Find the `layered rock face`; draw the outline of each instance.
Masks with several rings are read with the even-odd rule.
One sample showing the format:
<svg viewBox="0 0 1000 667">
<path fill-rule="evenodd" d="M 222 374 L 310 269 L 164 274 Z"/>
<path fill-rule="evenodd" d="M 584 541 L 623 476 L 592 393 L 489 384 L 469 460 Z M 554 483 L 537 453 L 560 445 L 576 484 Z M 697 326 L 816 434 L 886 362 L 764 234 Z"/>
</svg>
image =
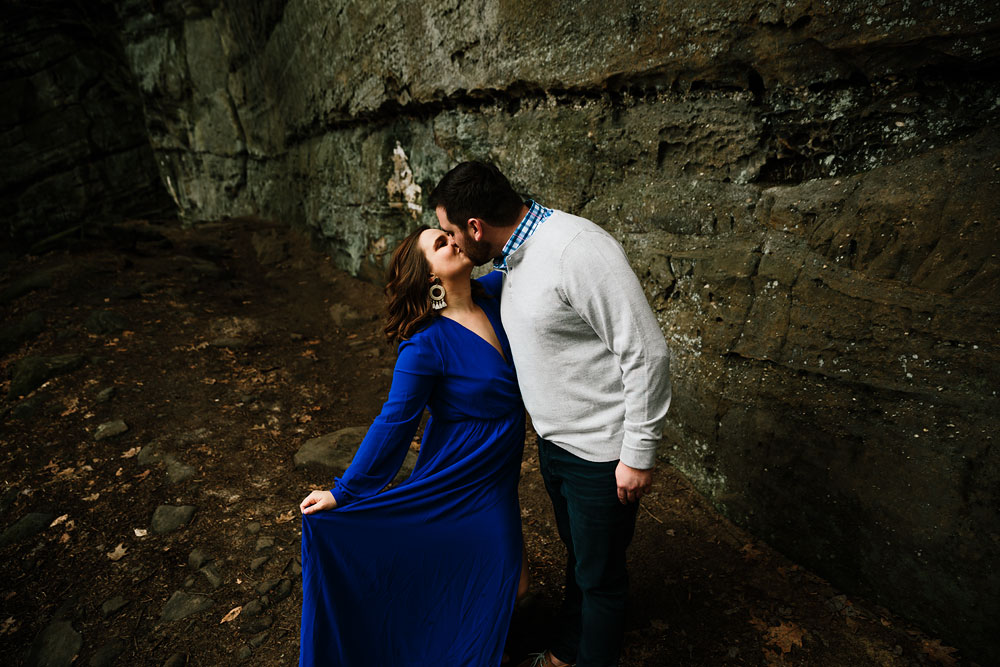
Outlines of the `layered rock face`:
<svg viewBox="0 0 1000 667">
<path fill-rule="evenodd" d="M 0 78 L 4 86 L 4 99 L 0 107 L 0 153 L 4 163 L 0 184 L 0 203 L 4 211 L 0 235 L 4 245 L 24 246 L 84 222 L 167 213 L 174 208 L 159 178 L 145 129 L 140 99 L 117 36 L 115 14 L 97 3 L 44 2 L 6 2 L 0 25 Z"/>
<path fill-rule="evenodd" d="M 664 451 L 728 515 L 847 590 L 867 594 L 984 660 L 1000 660 L 990 626 L 1000 615 L 1000 582 L 992 566 L 1000 555 L 1000 473 L 996 448 L 1000 263 L 998 257 L 1000 13 L 996 2 L 858 2 L 749 0 L 722 4 L 688 0 L 665 2 L 388 1 L 250 0 L 157 3 L 117 2 L 124 51 L 142 97 L 145 121 L 163 181 L 189 220 L 253 214 L 314 227 L 342 268 L 379 276 L 388 250 L 419 221 L 435 221 L 421 203 L 443 173 L 463 159 L 493 160 L 528 197 L 594 219 L 622 241 L 672 348 L 674 396 Z"/>
</svg>

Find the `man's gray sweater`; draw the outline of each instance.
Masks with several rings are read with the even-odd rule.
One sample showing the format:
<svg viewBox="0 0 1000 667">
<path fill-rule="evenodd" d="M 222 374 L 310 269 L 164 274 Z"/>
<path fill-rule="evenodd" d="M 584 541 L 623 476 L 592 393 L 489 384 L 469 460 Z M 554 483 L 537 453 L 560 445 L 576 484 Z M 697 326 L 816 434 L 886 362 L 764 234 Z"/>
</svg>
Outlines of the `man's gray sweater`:
<svg viewBox="0 0 1000 667">
<path fill-rule="evenodd" d="M 652 468 L 670 398 L 668 350 L 662 333 L 619 242 L 589 220 L 556 210 L 507 260 L 508 272 L 504 279 L 501 306 L 502 319 L 511 347 L 524 402 L 537 434 L 587 461 L 617 461 L 638 469 Z"/>
</svg>

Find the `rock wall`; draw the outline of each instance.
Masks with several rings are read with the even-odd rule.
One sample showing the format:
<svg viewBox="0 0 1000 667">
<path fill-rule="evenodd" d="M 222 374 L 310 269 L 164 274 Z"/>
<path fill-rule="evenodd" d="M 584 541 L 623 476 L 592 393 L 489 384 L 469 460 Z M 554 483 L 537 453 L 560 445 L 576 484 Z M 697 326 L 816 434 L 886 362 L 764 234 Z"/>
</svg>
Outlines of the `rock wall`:
<svg viewBox="0 0 1000 667">
<path fill-rule="evenodd" d="M 125 55 L 141 93 L 148 132 L 164 182 L 189 220 L 252 214 L 315 228 L 342 268 L 377 277 L 393 244 L 419 221 L 434 222 L 420 203 L 442 174 L 463 158 L 492 159 L 526 195 L 598 221 L 623 241 L 672 349 L 675 398 L 666 432 L 665 453 L 729 516 L 849 591 L 867 594 L 984 661 L 1000 660 L 992 626 L 1000 616 L 998 459 L 996 448 L 1000 264 L 997 219 L 1000 13 L 996 2 L 745 0 L 721 5 L 701 0 L 539 3 L 522 0 L 343 1 L 294 0 L 119 1 Z"/>
<path fill-rule="evenodd" d="M 174 208 L 160 180 L 145 129 L 139 96 L 119 42 L 115 13 L 98 3 L 7 2 L 0 20 L 0 75 L 4 88 L 4 99 L 0 107 L 0 159 L 5 163 L 0 181 L 0 207 L 4 211 L 0 234 L 4 245 L 25 247 L 38 240 L 85 222 L 163 214 Z"/>
</svg>

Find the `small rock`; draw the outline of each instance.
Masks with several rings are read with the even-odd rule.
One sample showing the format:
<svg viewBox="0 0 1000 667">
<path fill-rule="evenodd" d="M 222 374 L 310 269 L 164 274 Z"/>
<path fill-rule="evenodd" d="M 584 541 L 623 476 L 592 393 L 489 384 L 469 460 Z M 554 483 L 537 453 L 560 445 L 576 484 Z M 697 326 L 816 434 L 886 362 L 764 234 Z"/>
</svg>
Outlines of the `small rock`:
<svg viewBox="0 0 1000 667">
<path fill-rule="evenodd" d="M 356 310 L 345 304 L 339 303 L 329 306 L 329 312 L 330 316 L 334 324 L 338 327 L 342 327 L 356 322 L 362 318 Z"/>
<path fill-rule="evenodd" d="M 108 387 L 102 390 L 97 394 L 95 399 L 97 403 L 107 403 L 115 396 L 116 392 L 116 388 L 112 386 L 113 387 Z"/>
<path fill-rule="evenodd" d="M 4 356 L 15 349 L 23 342 L 35 337 L 45 329 L 45 317 L 39 310 L 31 313 L 16 323 L 0 326 L 0 357 Z"/>
<path fill-rule="evenodd" d="M 41 532 L 49 526 L 56 516 L 55 514 L 47 513 L 29 513 L 15 523 L 4 530 L 0 537 L 0 549 L 12 544 L 24 540 Z"/>
<path fill-rule="evenodd" d="M 187 655 L 183 653 L 174 653 L 164 663 L 163 667 L 185 667 L 187 663 Z"/>
<path fill-rule="evenodd" d="M 204 443 L 211 437 L 211 431 L 207 428 L 203 427 L 180 434 L 175 438 L 175 442 L 178 446 L 183 447 L 190 445 Z"/>
<path fill-rule="evenodd" d="M 121 595 L 117 595 L 104 602 L 101 607 L 101 613 L 106 618 L 114 614 L 123 608 L 128 603 Z"/>
<path fill-rule="evenodd" d="M 40 392 L 32 396 L 24 399 L 12 408 L 11 413 L 14 418 L 23 421 L 30 421 L 36 416 L 40 408 L 48 401 L 49 397 L 47 393 Z"/>
<path fill-rule="evenodd" d="M 152 518 L 151 527 L 154 533 L 163 534 L 174 530 L 184 525 L 190 521 L 194 514 L 196 509 L 194 506 L 178 506 L 160 505 L 156 509 Z"/>
<path fill-rule="evenodd" d="M 0 514 L 5 513 L 8 509 L 14 505 L 20 492 L 16 488 L 12 487 L 6 489 L 0 498 Z"/>
<path fill-rule="evenodd" d="M 288 246 L 287 241 L 279 237 L 277 233 L 273 232 L 254 232 L 251 237 L 251 241 L 256 252 L 258 260 L 264 266 L 277 264 L 285 260 L 288 255 Z"/>
<path fill-rule="evenodd" d="M 166 473 L 169 483 L 174 484 L 180 483 L 188 480 L 192 478 L 196 475 L 195 469 L 177 460 L 170 460 L 168 464 Z"/>
<path fill-rule="evenodd" d="M 264 610 L 264 608 L 260 601 L 256 600 L 252 600 L 242 607 L 241 617 L 249 618 L 251 617 L 260 615 Z"/>
<path fill-rule="evenodd" d="M 125 646 L 124 642 L 119 639 L 115 639 L 97 650 L 91 658 L 89 662 L 89 667 L 111 667 L 119 656 L 124 652 Z"/>
<path fill-rule="evenodd" d="M 329 434 L 308 440 L 302 445 L 294 456 L 294 462 L 296 467 L 311 465 L 319 465 L 343 472 L 349 465 L 357 449 L 368 430 L 366 427 L 348 427 Z"/>
<path fill-rule="evenodd" d="M 251 571 L 256 571 L 270 560 L 270 556 L 262 556 L 254 559 L 251 563 L 250 567 Z"/>
<path fill-rule="evenodd" d="M 87 330 L 95 334 L 115 334 L 129 327 L 129 321 L 123 316 L 112 311 L 98 310 L 91 313 L 88 317 L 84 325 Z"/>
<path fill-rule="evenodd" d="M 200 548 L 196 548 L 189 553 L 188 564 L 190 568 L 197 570 L 212 560 L 210 556 Z"/>
<path fill-rule="evenodd" d="M 247 524 L 246 529 L 247 532 L 252 535 L 256 535 L 261 530 L 261 526 L 260 522 L 254 521 Z"/>
<path fill-rule="evenodd" d="M 14 364 L 11 383 L 8 393 L 9 399 L 25 396 L 42 385 L 46 381 L 57 376 L 71 372 L 83 366 L 86 362 L 86 356 L 75 354 L 50 357 L 44 357 L 32 356 L 24 357 Z"/>
<path fill-rule="evenodd" d="M 11 283 L 0 292 L 0 304 L 6 303 L 25 294 L 34 290 L 51 287 L 58 269 L 46 269 L 27 276 Z"/>
<path fill-rule="evenodd" d="M 193 576 L 188 576 L 184 582 L 184 587 L 189 589 L 194 586 L 196 582 L 196 578 Z"/>
<path fill-rule="evenodd" d="M 128 429 L 128 427 L 123 420 L 117 420 L 105 423 L 98 426 L 93 437 L 97 441 L 99 441 L 125 433 Z"/>
<path fill-rule="evenodd" d="M 213 589 L 217 589 L 221 585 L 223 580 L 218 568 L 217 564 L 213 562 L 203 567 L 200 571 L 208 580 Z"/>
<path fill-rule="evenodd" d="M 257 585 L 255 589 L 259 594 L 263 595 L 268 593 L 273 588 L 279 584 L 279 580 L 268 580 L 261 583 Z"/>
<path fill-rule="evenodd" d="M 262 536 L 258 538 L 256 543 L 255 550 L 259 552 L 265 550 L 273 548 L 274 544 L 274 538 L 269 536 Z"/>
<path fill-rule="evenodd" d="M 278 585 L 270 593 L 274 604 L 275 603 L 279 602 L 289 596 L 292 590 L 292 582 L 288 579 L 282 579 Z"/>
<path fill-rule="evenodd" d="M 145 467 L 150 466 L 164 459 L 166 455 L 164 454 L 160 445 L 156 443 L 151 443 L 142 447 L 136 458 L 139 465 Z"/>
<path fill-rule="evenodd" d="M 26 664 L 32 667 L 69 667 L 76 658 L 83 643 L 81 635 L 74 630 L 70 622 L 66 621 L 57 621 L 48 626 L 36 637 Z"/>
<path fill-rule="evenodd" d="M 260 615 L 246 618 L 240 625 L 240 632 L 248 634 L 256 634 L 268 629 L 273 625 L 274 619 L 271 615 Z"/>
<path fill-rule="evenodd" d="M 249 646 L 244 645 L 240 649 L 237 654 L 237 660 L 242 661 L 248 660 L 252 656 L 252 651 Z"/>
<path fill-rule="evenodd" d="M 161 621 L 173 621 L 181 619 L 191 615 L 203 612 L 209 609 L 214 605 L 214 601 L 210 597 L 202 595 L 192 594 L 182 591 L 175 591 L 165 605 L 161 613 Z"/>
<path fill-rule="evenodd" d="M 250 645 L 257 648 L 264 644 L 268 637 L 268 632 L 265 631 L 258 634 L 253 637 L 250 641 Z"/>
</svg>

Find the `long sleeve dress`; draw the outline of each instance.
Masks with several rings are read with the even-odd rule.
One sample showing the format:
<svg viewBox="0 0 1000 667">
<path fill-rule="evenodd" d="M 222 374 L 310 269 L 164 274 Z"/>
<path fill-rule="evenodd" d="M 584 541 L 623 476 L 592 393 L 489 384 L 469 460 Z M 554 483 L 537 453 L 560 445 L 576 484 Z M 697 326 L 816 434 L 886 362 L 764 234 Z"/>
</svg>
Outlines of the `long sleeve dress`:
<svg viewBox="0 0 1000 667">
<path fill-rule="evenodd" d="M 491 274 L 481 280 L 491 297 L 475 300 L 485 310 L 504 351 L 503 356 L 485 340 L 453 320 L 437 316 L 428 327 L 401 343 L 388 398 L 349 467 L 332 489 L 338 508 L 303 516 L 302 542 L 303 598 L 299 667 L 353 666 L 499 665 L 515 599 L 521 564 L 521 528 L 517 489 L 524 438 L 524 413 L 508 344 L 499 316 L 500 276 Z M 425 407 L 430 413 L 413 473 L 397 487 L 378 493 L 399 470 Z"/>
</svg>

